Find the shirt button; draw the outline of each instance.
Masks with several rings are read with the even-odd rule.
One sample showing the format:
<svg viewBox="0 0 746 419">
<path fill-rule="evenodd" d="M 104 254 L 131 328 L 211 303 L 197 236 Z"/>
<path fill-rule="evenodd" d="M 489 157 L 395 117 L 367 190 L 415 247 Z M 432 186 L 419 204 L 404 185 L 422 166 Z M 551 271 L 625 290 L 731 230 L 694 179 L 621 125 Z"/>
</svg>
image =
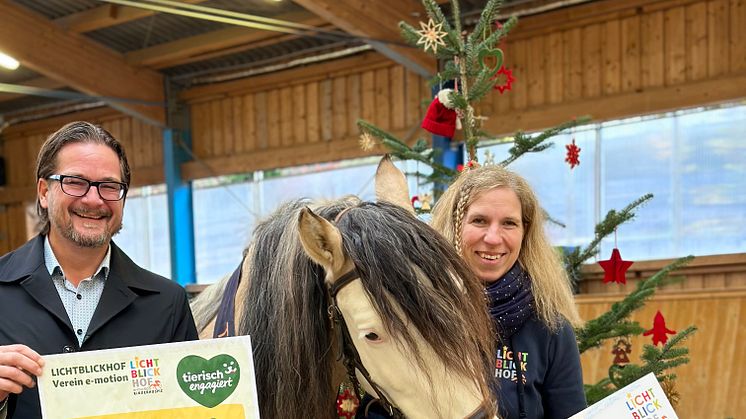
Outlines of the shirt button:
<svg viewBox="0 0 746 419">
<path fill-rule="evenodd" d="M 81 300 L 83 298 L 81 294 L 77 294 L 76 296 L 78 300 Z"/>
<path fill-rule="evenodd" d="M 64 353 L 70 353 L 75 352 L 75 348 L 74 347 L 70 345 L 67 345 L 62 348 L 62 349 Z"/>
<path fill-rule="evenodd" d="M 82 335 L 83 332 L 82 329 L 78 329 L 77 332 L 78 335 Z"/>
</svg>

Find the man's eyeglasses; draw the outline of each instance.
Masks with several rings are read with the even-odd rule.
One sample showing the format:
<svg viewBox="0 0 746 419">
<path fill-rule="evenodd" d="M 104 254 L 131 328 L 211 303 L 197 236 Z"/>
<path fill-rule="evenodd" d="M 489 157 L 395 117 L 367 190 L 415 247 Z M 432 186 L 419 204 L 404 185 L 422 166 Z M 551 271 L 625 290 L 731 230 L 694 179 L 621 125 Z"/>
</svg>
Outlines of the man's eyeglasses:
<svg viewBox="0 0 746 419">
<path fill-rule="evenodd" d="M 91 186 L 96 187 L 99 195 L 103 201 L 117 201 L 122 199 L 126 195 L 127 189 L 127 185 L 123 183 L 114 181 L 103 181 L 97 182 L 88 180 L 80 177 L 68 175 L 51 175 L 46 179 L 59 181 L 63 192 L 71 196 L 78 197 L 82 197 L 87 194 Z"/>
</svg>

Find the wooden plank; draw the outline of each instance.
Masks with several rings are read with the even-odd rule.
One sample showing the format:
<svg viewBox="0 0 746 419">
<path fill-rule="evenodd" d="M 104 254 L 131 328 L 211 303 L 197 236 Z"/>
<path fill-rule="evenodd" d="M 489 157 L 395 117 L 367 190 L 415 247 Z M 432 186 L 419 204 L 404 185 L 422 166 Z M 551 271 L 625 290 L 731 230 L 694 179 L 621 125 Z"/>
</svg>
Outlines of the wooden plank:
<svg viewBox="0 0 746 419">
<path fill-rule="evenodd" d="M 563 44 L 563 33 L 559 32 L 553 32 L 547 36 L 546 44 L 547 48 L 547 57 L 548 63 L 546 73 L 546 81 L 547 103 L 554 104 L 562 102 L 564 94 L 564 85 L 563 80 L 566 69 L 566 65 Z"/>
<path fill-rule="evenodd" d="M 679 109 L 689 107 L 740 100 L 746 96 L 746 75 L 688 83 L 686 89 L 675 87 L 648 88 L 639 92 L 621 93 L 612 97 L 601 97 L 594 99 L 565 103 L 555 106 L 519 111 L 515 110 L 490 116 L 486 126 L 488 131 L 496 135 L 512 133 L 519 129 L 528 131 L 541 129 L 567 121 L 569 115 L 583 115 L 591 112 L 595 121 L 602 121 Z"/>
<path fill-rule="evenodd" d="M 222 115 L 222 104 L 220 100 L 215 100 L 210 102 L 210 119 L 212 123 L 210 127 L 211 133 L 211 142 L 206 150 L 208 154 L 203 157 L 211 157 L 225 154 L 224 139 L 224 133 L 222 123 L 223 120 Z"/>
<path fill-rule="evenodd" d="M 233 125 L 233 150 L 237 153 L 241 153 L 245 151 L 245 143 L 243 129 L 244 125 L 243 120 L 243 96 L 236 96 L 231 98 L 231 105 Z"/>
<path fill-rule="evenodd" d="M 562 33 L 562 53 L 565 65 L 562 69 L 562 78 L 564 86 L 564 100 L 570 102 L 583 98 L 583 32 L 579 27 Z"/>
<path fill-rule="evenodd" d="M 424 83 L 420 76 L 413 72 L 407 70 L 405 84 L 406 82 L 405 105 L 405 123 L 408 127 L 420 123 L 423 114 L 421 110 L 420 97 L 420 90 L 424 87 Z"/>
<path fill-rule="evenodd" d="M 242 131 L 243 133 L 243 150 L 249 152 L 254 150 L 257 148 L 256 117 L 254 106 L 254 94 L 246 94 L 242 96 L 242 103 L 243 109 L 241 118 L 243 125 Z"/>
<path fill-rule="evenodd" d="M 730 50 L 730 72 L 737 73 L 746 70 L 746 42 L 743 41 L 746 39 L 746 13 L 746 1 L 742 0 L 730 0 L 730 9 L 729 13 L 730 17 L 730 38 L 729 42 Z"/>
<path fill-rule="evenodd" d="M 641 85 L 641 50 L 640 45 L 641 33 L 641 20 L 639 16 L 633 16 L 622 21 L 621 42 L 622 54 L 621 77 L 621 91 L 626 92 L 637 91 Z"/>
<path fill-rule="evenodd" d="M 123 7 L 113 4 L 105 4 L 55 19 L 53 22 L 66 30 L 77 33 L 88 32 L 121 24 L 146 17 L 155 15 L 156 11 L 133 7 Z M 183 3 L 198 4 L 207 0 L 183 0 Z"/>
<path fill-rule="evenodd" d="M 395 66 L 390 69 L 389 78 L 390 76 L 391 102 L 391 123 L 392 129 L 401 129 L 405 127 L 405 113 L 404 109 L 405 103 L 405 77 L 404 68 L 401 66 Z"/>
<path fill-rule="evenodd" d="M 361 74 L 362 90 L 362 118 L 369 122 L 376 122 L 374 119 L 376 115 L 375 91 L 375 76 L 374 71 L 366 71 Z"/>
<path fill-rule="evenodd" d="M 293 145 L 294 141 L 293 112 L 293 102 L 292 87 L 288 86 L 280 89 L 280 109 L 281 145 L 284 147 Z"/>
<path fill-rule="evenodd" d="M 309 143 L 314 143 L 320 141 L 320 134 L 321 130 L 319 118 L 320 116 L 320 111 L 319 86 L 319 82 L 310 82 L 305 85 L 306 97 L 306 110 L 308 123 L 307 130 L 308 135 L 307 136 Z"/>
<path fill-rule="evenodd" d="M 321 136 L 321 141 L 331 141 L 333 138 L 333 130 L 332 126 L 333 116 L 333 91 L 332 80 L 325 80 L 319 83 L 320 114 Z"/>
<path fill-rule="evenodd" d="M 528 41 L 528 47 L 529 49 L 527 65 L 528 83 L 528 102 L 529 106 L 539 106 L 545 103 L 546 88 L 544 83 L 546 76 L 546 64 L 545 62 L 546 56 L 544 44 L 545 36 L 538 36 Z"/>
<path fill-rule="evenodd" d="M 234 124 L 236 124 L 232 107 L 233 105 L 233 97 L 227 97 L 220 100 L 221 109 L 222 129 L 223 133 L 222 136 L 223 140 L 222 149 L 222 154 L 227 155 L 235 152 Z"/>
<path fill-rule="evenodd" d="M 143 142 L 145 140 L 143 137 L 143 131 L 142 122 L 137 119 L 131 119 L 131 145 L 129 158 L 129 162 L 132 168 L 134 169 L 147 166 L 144 163 L 142 156 Z"/>
<path fill-rule="evenodd" d="M 686 50 L 685 27 L 685 9 L 682 7 L 677 7 L 664 11 L 664 31 L 665 53 L 665 65 L 664 78 L 667 86 L 679 84 L 686 81 Z"/>
<path fill-rule="evenodd" d="M 209 154 L 208 148 L 211 143 L 210 116 L 210 102 L 200 103 L 191 105 L 192 148 L 196 156 L 203 157 Z"/>
<path fill-rule="evenodd" d="M 268 97 L 267 92 L 259 92 L 254 95 L 254 106 L 253 108 L 256 114 L 255 120 L 256 129 L 257 149 L 264 150 L 269 147 L 268 140 L 269 134 L 267 108 Z"/>
<path fill-rule="evenodd" d="M 601 28 L 602 60 L 603 68 L 601 72 L 602 86 L 602 94 L 607 95 L 612 95 L 618 93 L 621 89 L 621 45 L 620 20 L 613 20 L 605 23 Z"/>
<path fill-rule="evenodd" d="M 582 52 L 583 74 L 583 85 L 582 89 L 584 98 L 591 98 L 600 96 L 601 92 L 601 50 L 600 37 L 601 29 L 599 24 L 593 24 L 582 28 Z"/>
<path fill-rule="evenodd" d="M 153 135 L 156 139 L 156 141 L 153 141 L 151 149 L 151 162 L 153 167 L 164 167 L 163 148 L 163 131 L 158 127 L 154 126 L 150 126 L 151 131 L 153 131 Z"/>
<path fill-rule="evenodd" d="M 715 77 L 725 74 L 729 71 L 730 67 L 729 30 L 729 18 L 728 14 L 729 0 L 712 0 L 707 3 L 708 59 L 708 76 Z"/>
<path fill-rule="evenodd" d="M 294 143 L 297 144 L 301 144 L 306 143 L 307 139 L 307 120 L 306 122 L 307 106 L 305 96 L 305 92 L 306 86 L 302 84 L 298 84 L 293 87 L 292 93 L 293 99 L 293 122 L 292 120 Z"/>
<path fill-rule="evenodd" d="M 374 122 L 381 128 L 387 130 L 391 129 L 391 97 L 389 79 L 389 69 L 386 68 L 375 70 L 375 113 Z"/>
<path fill-rule="evenodd" d="M 686 64 L 686 80 L 700 80 L 708 77 L 708 49 L 707 4 L 704 2 L 688 5 L 685 9 Z"/>
<path fill-rule="evenodd" d="M 362 115 L 361 92 L 361 78 L 360 74 L 352 74 L 346 77 L 346 85 L 348 109 L 347 112 L 349 135 L 356 135 L 359 131 L 356 122 Z"/>
<path fill-rule="evenodd" d="M 347 100 L 346 81 L 346 77 L 335 77 L 332 82 L 332 135 L 335 140 L 344 138 L 348 132 Z"/>
<path fill-rule="evenodd" d="M 269 149 L 279 148 L 281 145 L 280 114 L 280 98 L 279 91 L 275 89 L 267 92 L 267 111 L 266 116 L 268 136 L 267 141 L 267 145 Z"/>
<path fill-rule="evenodd" d="M 641 83 L 643 88 L 659 87 L 664 85 L 664 70 L 666 57 L 664 51 L 664 39 L 663 12 L 657 12 L 642 16 L 641 43 Z"/>
<path fill-rule="evenodd" d="M 323 18 L 337 27 L 348 33 L 365 37 L 393 41 L 401 41 L 398 26 L 399 22 L 404 21 L 417 26 L 417 20 L 412 13 L 418 13 L 424 17 L 424 9 L 420 2 L 413 0 L 379 0 L 372 2 L 365 0 L 295 0 L 295 3 Z M 372 44 L 374 48 L 394 61 L 420 74 L 427 75 L 434 74 L 436 64 L 433 58 L 420 49 L 402 47 L 383 42 L 377 42 Z"/>
<path fill-rule="evenodd" d="M 526 108 L 528 100 L 528 64 L 527 51 L 528 45 L 527 41 L 516 41 L 512 46 L 512 52 L 511 56 L 513 60 L 513 73 L 516 80 L 512 86 L 511 102 L 511 108 L 517 110 Z"/>
<path fill-rule="evenodd" d="M 735 289 L 746 288 L 746 272 L 733 272 L 731 273 L 725 273 L 726 277 L 725 282 L 727 288 L 733 288 Z"/>
<path fill-rule="evenodd" d="M 711 274 L 706 276 L 703 280 L 706 284 L 708 289 L 724 289 L 726 286 L 725 278 L 725 274 L 720 273 L 716 274 Z"/>
</svg>

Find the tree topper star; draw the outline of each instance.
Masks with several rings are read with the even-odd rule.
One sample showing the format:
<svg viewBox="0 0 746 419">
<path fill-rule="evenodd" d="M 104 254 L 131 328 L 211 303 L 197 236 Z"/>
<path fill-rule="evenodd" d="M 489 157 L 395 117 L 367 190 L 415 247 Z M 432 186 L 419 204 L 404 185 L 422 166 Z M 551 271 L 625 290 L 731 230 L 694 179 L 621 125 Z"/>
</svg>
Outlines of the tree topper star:
<svg viewBox="0 0 746 419">
<path fill-rule="evenodd" d="M 446 45 L 443 39 L 448 34 L 442 30 L 443 22 L 436 24 L 431 18 L 427 24 L 419 22 L 422 29 L 416 32 L 421 36 L 417 42 L 418 45 L 424 44 L 424 50 L 432 49 L 434 53 L 437 53 L 437 47 L 440 45 L 445 47 Z"/>
</svg>

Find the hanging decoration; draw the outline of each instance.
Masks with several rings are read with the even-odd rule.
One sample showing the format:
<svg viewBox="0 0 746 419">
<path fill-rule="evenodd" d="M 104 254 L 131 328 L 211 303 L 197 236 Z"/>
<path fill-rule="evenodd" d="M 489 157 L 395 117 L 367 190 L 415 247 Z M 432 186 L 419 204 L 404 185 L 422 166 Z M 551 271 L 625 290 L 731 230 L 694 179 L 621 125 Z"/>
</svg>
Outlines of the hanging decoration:
<svg viewBox="0 0 746 419">
<path fill-rule="evenodd" d="M 493 79 L 498 80 L 502 78 L 504 79 L 502 83 L 498 82 L 494 85 L 494 89 L 499 91 L 500 94 L 502 94 L 506 91 L 511 90 L 512 86 L 516 79 L 513 75 L 512 70 L 505 67 L 506 66 L 501 66 L 500 68 L 492 78 Z"/>
<path fill-rule="evenodd" d="M 495 163 L 495 155 L 488 149 L 486 149 L 484 155 L 484 165 L 494 165 Z"/>
<path fill-rule="evenodd" d="M 358 142 L 360 147 L 363 151 L 369 151 L 373 149 L 375 147 L 376 143 L 375 139 L 367 132 L 363 132 L 360 137 Z"/>
<path fill-rule="evenodd" d="M 423 49 L 426 51 L 432 48 L 433 53 L 437 54 L 437 49 L 438 45 L 446 47 L 446 43 L 442 40 L 447 36 L 447 32 L 442 30 L 443 23 L 441 22 L 436 24 L 431 18 L 427 24 L 420 22 L 421 30 L 417 31 L 420 37 L 416 45 L 424 45 Z"/>
<path fill-rule="evenodd" d="M 347 387 L 337 398 L 336 404 L 337 414 L 340 418 L 351 419 L 355 416 L 357 409 L 359 405 L 359 401 L 357 397 L 350 391 Z"/>
<path fill-rule="evenodd" d="M 566 155 L 565 160 L 570 166 L 572 171 L 576 165 L 577 167 L 580 163 L 579 159 L 579 155 L 581 148 L 577 146 L 575 142 L 574 136 L 571 143 L 566 145 L 566 149 L 567 151 Z"/>
<path fill-rule="evenodd" d="M 430 193 L 424 193 L 420 198 L 421 206 L 421 210 L 424 211 L 430 211 L 433 199 L 433 195 Z"/>
<path fill-rule="evenodd" d="M 453 137 L 457 127 L 458 113 L 454 110 L 454 106 L 449 97 L 453 89 L 442 89 L 432 101 L 427 110 L 421 126 L 424 129 L 433 134 L 449 138 Z"/>
<path fill-rule="evenodd" d="M 620 338 L 615 345 L 611 352 L 615 357 L 612 364 L 622 366 L 630 362 L 628 356 L 631 352 L 631 345 L 629 341 L 625 338 Z"/>
<path fill-rule="evenodd" d="M 597 262 L 604 269 L 604 277 L 603 282 L 606 283 L 612 282 L 622 284 L 626 284 L 626 270 L 635 262 L 622 260 L 619 249 L 615 247 L 612 251 L 610 259 Z"/>
<path fill-rule="evenodd" d="M 659 309 L 654 317 L 653 324 L 653 328 L 644 332 L 642 336 L 647 336 L 652 335 L 653 344 L 657 346 L 659 342 L 664 345 L 667 343 L 668 339 L 667 334 L 676 334 L 676 331 L 670 330 L 666 328 L 665 319 Z"/>
</svg>

